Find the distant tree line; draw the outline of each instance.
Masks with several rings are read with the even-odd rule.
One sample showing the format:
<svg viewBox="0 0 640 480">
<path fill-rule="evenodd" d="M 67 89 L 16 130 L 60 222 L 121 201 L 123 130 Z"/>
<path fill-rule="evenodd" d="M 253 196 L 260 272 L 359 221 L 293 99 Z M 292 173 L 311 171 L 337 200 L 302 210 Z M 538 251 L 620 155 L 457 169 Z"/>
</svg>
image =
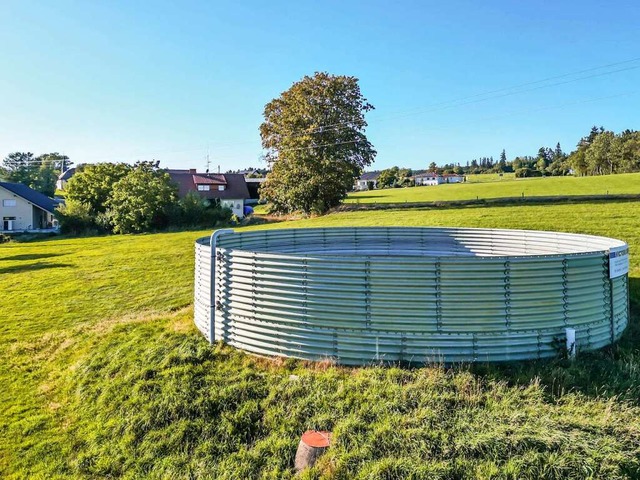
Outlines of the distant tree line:
<svg viewBox="0 0 640 480">
<path fill-rule="evenodd" d="M 640 168 L 640 131 L 626 130 L 618 134 L 600 127 L 594 126 L 587 136 L 580 139 L 575 150 L 568 154 L 563 151 L 559 142 L 554 148 L 544 146 L 539 148 L 537 155 L 515 157 L 512 161 L 507 160 L 506 153 L 503 149 L 497 162 L 493 157 L 483 157 L 471 160 L 464 166 L 457 164 L 447 164 L 437 168 L 433 162 L 434 171 L 445 173 L 472 174 L 514 172 L 517 177 L 576 175 L 580 176 L 638 172 Z"/>
<path fill-rule="evenodd" d="M 0 165 L 0 178 L 10 182 L 21 183 L 30 187 L 50 197 L 54 195 L 56 188 L 56 182 L 61 172 L 72 164 L 67 156 L 62 155 L 56 152 L 52 153 L 48 153 L 37 156 L 30 152 L 13 152 L 3 159 Z"/>
<path fill-rule="evenodd" d="M 493 156 L 474 159 L 463 165 L 451 163 L 440 166 L 432 161 L 426 170 L 415 170 L 395 166 L 381 171 L 377 180 L 377 188 L 409 187 L 414 185 L 413 175 L 429 172 L 441 174 L 456 174 L 460 175 L 494 173 L 514 173 L 518 178 L 529 177 L 575 175 L 579 176 L 639 172 L 640 168 L 640 131 L 626 130 L 618 134 L 600 127 L 594 126 L 587 136 L 580 139 L 575 150 L 568 154 L 563 151 L 559 142 L 553 148 L 541 146 L 536 155 L 516 157 L 512 160 L 508 160 L 504 148 L 496 161 Z M 369 189 L 373 189 L 373 182 L 370 182 Z"/>
<path fill-rule="evenodd" d="M 619 134 L 609 131 L 605 131 L 601 126 L 598 130 L 594 127 L 588 136 L 582 138 L 576 149 L 569 157 L 568 161 L 577 175 L 598 175 L 620 173 L 627 173 L 640 171 L 640 131 L 625 130 Z"/>
</svg>

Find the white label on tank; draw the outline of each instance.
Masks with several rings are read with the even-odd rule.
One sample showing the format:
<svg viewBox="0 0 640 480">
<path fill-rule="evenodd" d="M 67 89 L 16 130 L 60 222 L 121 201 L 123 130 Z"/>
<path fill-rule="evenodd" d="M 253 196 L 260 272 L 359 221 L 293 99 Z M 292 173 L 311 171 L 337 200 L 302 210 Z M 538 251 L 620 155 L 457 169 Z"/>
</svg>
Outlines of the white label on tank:
<svg viewBox="0 0 640 480">
<path fill-rule="evenodd" d="M 609 278 L 615 278 L 628 273 L 629 269 L 629 253 L 627 245 L 622 247 L 614 247 L 610 249 L 609 258 Z"/>
</svg>

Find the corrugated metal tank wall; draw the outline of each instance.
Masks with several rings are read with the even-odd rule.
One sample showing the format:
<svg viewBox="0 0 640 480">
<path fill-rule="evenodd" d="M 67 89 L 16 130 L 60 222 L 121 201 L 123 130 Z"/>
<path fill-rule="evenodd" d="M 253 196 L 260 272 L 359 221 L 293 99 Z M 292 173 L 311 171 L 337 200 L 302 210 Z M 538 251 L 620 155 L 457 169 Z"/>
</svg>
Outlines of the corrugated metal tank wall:
<svg viewBox="0 0 640 480">
<path fill-rule="evenodd" d="M 628 323 L 628 279 L 626 274 L 609 279 L 609 248 L 625 248 L 624 242 L 609 238 L 548 232 L 482 229 L 366 227 L 354 228 L 271 230 L 218 234 L 213 277 L 210 238 L 202 238 L 196 244 L 195 293 L 195 323 L 209 340 L 219 340 L 253 353 L 316 360 L 330 358 L 342 364 L 360 365 L 378 361 L 442 362 L 500 361 L 542 358 L 556 355 L 564 339 L 564 328 L 575 328 L 578 351 L 599 348 L 617 340 Z"/>
</svg>

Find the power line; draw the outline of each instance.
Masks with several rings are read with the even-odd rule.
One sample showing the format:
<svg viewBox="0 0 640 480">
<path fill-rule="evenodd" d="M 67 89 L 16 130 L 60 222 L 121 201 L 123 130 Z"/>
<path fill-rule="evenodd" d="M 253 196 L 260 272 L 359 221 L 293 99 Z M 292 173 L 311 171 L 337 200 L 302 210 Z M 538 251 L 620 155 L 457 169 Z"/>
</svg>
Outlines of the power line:
<svg viewBox="0 0 640 480">
<path fill-rule="evenodd" d="M 625 96 L 633 95 L 639 93 L 636 91 L 631 91 L 613 95 L 590 98 L 574 102 L 570 102 L 534 109 L 516 111 L 510 114 L 490 117 L 485 117 L 464 123 L 471 124 L 483 121 L 523 114 L 527 114 L 539 111 L 551 110 L 568 106 L 581 104 Z M 304 147 L 297 147 L 281 149 L 277 151 L 302 150 L 313 149 L 321 147 L 355 143 L 365 142 L 368 140 L 361 139 L 359 140 L 331 143 L 327 143 L 318 145 L 312 145 Z M 457 124 L 431 128 L 429 130 L 448 128 L 459 124 Z"/>
<path fill-rule="evenodd" d="M 489 91 L 447 101 L 445 101 L 423 107 L 421 108 L 429 108 L 444 105 L 449 103 L 458 102 L 470 99 L 502 92 L 536 84 L 543 83 L 547 81 L 559 79 L 590 72 L 593 71 L 634 62 L 640 61 L 640 56 L 626 60 L 602 65 L 582 70 L 567 73 L 555 76 L 547 77 L 543 79 L 527 82 L 512 86 Z M 401 111 L 396 112 L 397 113 L 405 113 Z"/>
<path fill-rule="evenodd" d="M 296 147 L 279 149 L 278 152 L 286 151 L 305 150 L 314 149 L 329 146 L 333 146 L 358 143 L 369 142 L 365 139 L 358 139 L 360 140 L 347 141 L 331 143 L 312 145 L 304 147 Z"/>
<path fill-rule="evenodd" d="M 640 65 L 626 68 L 592 75 L 555 83 L 517 91 L 471 101 L 442 107 L 436 109 L 415 111 L 415 112 L 397 116 L 391 118 L 387 118 L 387 120 L 402 118 L 422 113 L 426 113 L 434 111 L 439 111 L 447 109 L 486 101 L 524 93 L 554 86 L 562 85 L 578 81 L 612 74 L 640 68 Z"/>
<path fill-rule="evenodd" d="M 597 101 L 633 95 L 639 92 L 634 91 L 630 92 L 626 92 L 613 95 L 590 98 L 574 102 L 570 102 L 534 109 L 515 111 L 509 114 L 489 117 L 484 117 L 468 122 L 461 122 L 465 124 L 471 124 L 483 121 L 508 117 L 521 114 L 527 114 L 540 111 L 551 110 L 568 106 L 594 102 Z M 317 144 L 301 147 L 286 147 L 278 150 L 278 152 L 287 151 L 292 151 L 309 150 L 324 147 L 360 143 L 369 141 L 365 139 L 359 139 L 357 140 L 325 143 L 323 144 Z M 428 130 L 440 129 L 454 127 L 460 124 L 460 121 L 454 124 L 431 128 Z M 25 163 L 32 162 L 38 164 L 42 162 L 36 159 L 26 160 Z"/>
<path fill-rule="evenodd" d="M 450 108 L 467 105 L 475 102 L 463 102 L 466 100 L 508 91 L 514 89 L 546 82 L 552 80 L 578 75 L 589 72 L 611 67 L 630 63 L 640 61 L 640 56 L 627 60 L 593 67 L 586 69 L 545 78 L 512 86 L 450 100 L 437 103 L 427 106 L 403 111 L 401 110 L 393 113 L 390 115 L 404 114 L 400 116 L 394 116 L 388 119 L 404 118 L 415 113 L 425 113 L 429 111 L 433 111 L 441 110 L 441 108 L 433 110 L 433 107 L 447 106 L 444 108 Z M 640 68 L 640 65 L 631 67 L 582 77 L 564 82 L 559 82 L 530 89 L 520 90 L 503 95 L 490 97 L 485 99 L 480 99 L 476 102 L 481 102 L 487 100 L 536 90 L 596 77 Z M 353 122 L 342 122 L 332 124 L 322 125 L 309 131 L 284 137 L 289 138 L 296 136 L 301 136 L 316 133 L 323 133 L 323 129 L 348 125 Z M 386 117 L 379 117 L 378 120 L 384 119 Z M 453 103 L 454 105 L 448 106 Z"/>
<path fill-rule="evenodd" d="M 502 115 L 478 118 L 471 121 L 463 122 L 457 122 L 454 124 L 443 125 L 431 128 L 428 130 L 435 130 L 454 127 L 461 124 L 474 124 L 478 122 L 503 118 L 542 111 L 552 110 L 568 106 L 584 104 L 609 99 L 635 95 L 639 91 L 632 91 L 630 92 L 625 92 L 613 95 L 590 98 L 578 101 L 559 104 L 539 108 L 524 110 L 518 110 Z"/>
<path fill-rule="evenodd" d="M 392 120 L 418 114 L 458 107 L 519 94 L 597 77 L 638 69 L 640 65 L 608 71 L 545 85 L 513 91 L 512 90 L 585 73 L 639 61 L 640 57 L 630 59 L 563 74 L 549 77 L 512 86 L 441 102 L 425 107 L 396 112 L 395 116 L 380 117 L 376 120 Z M 308 131 L 299 132 L 284 136 L 283 139 L 316 134 L 338 129 L 345 126 L 351 125 L 353 121 L 322 125 Z M 153 153 L 140 153 L 129 155 L 118 155 L 118 157 L 142 157 L 170 153 L 182 153 L 196 151 L 204 151 L 206 147 L 189 149 L 157 151 Z M 279 151 L 292 150 L 300 150 L 325 146 L 360 142 L 359 140 L 346 142 L 330 143 L 306 147 L 296 147 L 281 149 Z M 216 148 L 230 147 L 255 143 L 252 141 L 216 145 Z M 115 156 L 105 156 L 103 157 L 91 157 L 86 161 L 111 160 Z M 26 162 L 41 164 L 39 160 L 34 159 Z M 501 92 L 507 92 L 501 95 L 493 95 Z"/>
<path fill-rule="evenodd" d="M 612 71 L 604 72 L 579 78 L 536 87 L 528 89 L 505 93 L 505 94 L 447 106 L 430 110 L 419 110 L 403 115 L 387 118 L 387 120 L 403 118 L 421 113 L 426 113 L 430 111 L 437 111 L 475 103 L 483 102 L 488 100 L 505 97 L 549 87 L 565 84 L 587 79 L 636 69 L 640 68 L 640 65 L 629 67 Z M 596 67 L 571 74 L 566 74 L 541 80 L 519 85 L 522 86 L 535 84 L 555 78 L 562 78 L 584 72 L 596 70 L 603 67 Z M 299 150 L 316 148 L 316 146 L 309 146 L 290 149 L 280 149 L 277 151 L 292 150 Z M 607 65 L 608 66 L 631 62 L 640 60 L 640 56 L 639 58 Z M 519 86 L 492 91 L 495 92 L 505 91 L 515 88 L 519 88 Z M 478 94 L 468 98 L 475 98 L 484 94 Z M 606 98 L 613 98 L 621 95 L 614 95 Z M 299 135 L 305 135 L 310 133 L 306 132 Z M 327 146 L 332 144 L 318 145 L 321 146 Z M 339 145 L 342 143 L 337 143 L 333 145 Z M 356 142 L 345 142 L 348 143 L 358 143 Z M 586 102 L 577 102 L 577 104 Z M 282 138 L 291 138 L 286 136 Z"/>
</svg>

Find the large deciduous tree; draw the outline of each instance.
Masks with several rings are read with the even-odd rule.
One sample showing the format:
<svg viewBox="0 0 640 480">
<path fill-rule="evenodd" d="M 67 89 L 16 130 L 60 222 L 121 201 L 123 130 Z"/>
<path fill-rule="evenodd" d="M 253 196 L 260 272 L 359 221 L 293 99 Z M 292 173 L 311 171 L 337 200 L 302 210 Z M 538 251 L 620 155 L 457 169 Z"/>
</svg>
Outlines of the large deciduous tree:
<svg viewBox="0 0 640 480">
<path fill-rule="evenodd" d="M 70 179 L 66 188 L 66 198 L 81 203 L 89 205 L 94 214 L 101 213 L 105 213 L 107 209 L 107 202 L 116 183 L 126 176 L 134 168 L 130 165 L 125 163 L 99 163 L 91 165 L 85 165 Z"/>
<path fill-rule="evenodd" d="M 613 146 L 614 154 L 618 160 L 618 170 L 622 172 L 634 172 L 640 170 L 640 132 L 626 131 L 616 138 L 616 141 Z"/>
<path fill-rule="evenodd" d="M 592 175 L 597 175 L 610 174 L 614 173 L 615 163 L 614 150 L 613 146 L 615 139 L 615 134 L 610 131 L 604 131 L 597 135 L 590 144 L 585 153 L 585 160 Z"/>
<path fill-rule="evenodd" d="M 169 211 L 171 207 L 177 200 L 177 188 L 171 181 L 169 174 L 162 171 L 141 166 L 137 166 L 115 184 L 107 203 L 107 216 L 113 227 L 114 233 L 138 233 L 165 226 L 168 222 Z"/>
<path fill-rule="evenodd" d="M 382 170 L 378 178 L 378 184 L 379 188 L 391 187 L 396 185 L 399 181 L 399 168 L 396 166 L 388 169 Z"/>
<path fill-rule="evenodd" d="M 357 78 L 349 76 L 338 76 L 325 73 L 317 73 L 312 76 L 306 76 L 264 107 L 264 121 L 260 127 L 263 148 L 267 150 L 266 160 L 272 164 L 272 169 L 261 189 L 261 196 L 271 203 L 272 210 L 281 213 L 300 211 L 306 213 L 323 213 L 340 203 L 352 188 L 355 180 L 366 166 L 370 165 L 375 158 L 376 152 L 364 133 L 367 126 L 364 114 L 374 108 L 361 94 Z"/>
</svg>

